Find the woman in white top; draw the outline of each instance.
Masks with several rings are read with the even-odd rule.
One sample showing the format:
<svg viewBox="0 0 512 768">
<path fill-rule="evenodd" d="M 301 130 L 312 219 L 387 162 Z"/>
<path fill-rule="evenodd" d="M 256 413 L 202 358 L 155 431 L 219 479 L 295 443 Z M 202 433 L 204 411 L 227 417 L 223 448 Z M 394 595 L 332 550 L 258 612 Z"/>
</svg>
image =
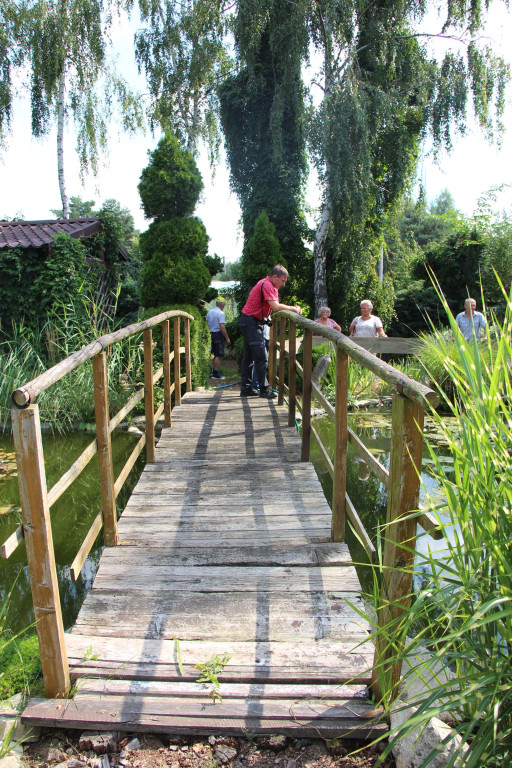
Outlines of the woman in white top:
<svg viewBox="0 0 512 768">
<path fill-rule="evenodd" d="M 371 314 L 373 307 L 371 300 L 363 300 L 360 305 L 361 311 L 361 316 L 354 318 L 349 329 L 350 336 L 359 337 L 373 337 L 378 336 L 383 337 L 387 337 L 383 329 L 382 322 L 378 317 Z"/>
</svg>

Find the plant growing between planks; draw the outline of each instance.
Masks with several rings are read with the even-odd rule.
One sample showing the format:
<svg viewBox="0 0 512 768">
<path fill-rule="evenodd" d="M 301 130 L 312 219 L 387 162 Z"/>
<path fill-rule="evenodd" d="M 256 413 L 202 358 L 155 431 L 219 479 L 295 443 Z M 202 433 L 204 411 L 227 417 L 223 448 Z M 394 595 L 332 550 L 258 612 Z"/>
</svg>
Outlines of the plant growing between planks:
<svg viewBox="0 0 512 768">
<path fill-rule="evenodd" d="M 213 702 L 222 701 L 222 697 L 219 692 L 220 686 L 218 676 L 223 670 L 225 666 L 231 658 L 231 654 L 226 652 L 221 658 L 216 653 L 211 656 L 210 660 L 203 664 L 199 663 L 194 666 L 202 673 L 196 681 L 202 683 L 204 689 L 209 689 L 209 696 Z"/>
</svg>

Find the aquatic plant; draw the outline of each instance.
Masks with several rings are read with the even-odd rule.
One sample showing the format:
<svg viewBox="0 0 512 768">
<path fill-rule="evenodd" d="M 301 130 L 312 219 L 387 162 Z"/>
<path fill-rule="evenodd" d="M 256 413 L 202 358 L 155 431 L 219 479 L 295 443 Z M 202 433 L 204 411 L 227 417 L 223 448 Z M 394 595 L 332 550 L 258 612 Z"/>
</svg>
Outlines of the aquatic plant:
<svg viewBox="0 0 512 768">
<path fill-rule="evenodd" d="M 452 747 L 447 765 L 480 768 L 510 764 L 512 753 L 512 385 L 511 359 L 512 299 L 507 299 L 507 313 L 495 342 L 488 331 L 483 341 L 465 341 L 457 331 L 454 319 L 437 285 L 454 337 L 455 354 L 446 356 L 444 364 L 455 397 L 445 396 L 445 404 L 458 425 L 455 431 L 445 424 L 442 414 L 431 413 L 439 431 L 443 433 L 454 463 L 447 466 L 429 445 L 432 470 L 441 492 L 425 500 L 444 536 L 442 542 L 429 542 L 424 553 L 417 549 L 414 574 L 421 578 L 421 586 L 413 598 L 408 612 L 375 632 L 394 644 L 397 660 L 403 661 L 402 686 L 409 687 L 414 679 L 424 679 L 424 690 L 406 703 L 414 708 L 412 715 L 392 733 L 383 756 L 387 755 L 398 739 L 423 729 L 434 715 L 452 719 L 453 727 L 444 742 Z M 453 679 L 430 676 L 433 667 L 452 671 Z M 388 704 L 397 692 L 389 686 L 382 693 Z M 447 340 L 433 330 L 441 349 Z M 425 766 L 436 756 L 431 752 L 421 764 Z M 383 683 L 385 670 L 380 670 Z"/>
<path fill-rule="evenodd" d="M 59 306 L 40 328 L 28 327 L 21 322 L 13 325 L 9 333 L 4 328 L 0 348 L 0 421 L 5 428 L 8 423 L 11 406 L 11 394 L 14 389 L 38 376 L 57 362 L 64 359 L 99 336 L 116 329 L 114 321 L 96 305 L 88 303 L 89 316 L 85 318 L 83 303 L 87 298 L 78 296 L 67 304 Z M 92 362 L 87 362 L 70 373 L 40 395 L 38 401 L 42 421 L 49 423 L 53 431 L 64 432 L 75 427 L 80 423 L 94 421 L 94 396 Z M 126 399 L 126 389 L 139 384 L 142 359 L 141 337 L 137 335 L 111 347 L 107 356 L 107 362 L 110 387 L 109 395 L 112 409 L 117 409 Z"/>
</svg>

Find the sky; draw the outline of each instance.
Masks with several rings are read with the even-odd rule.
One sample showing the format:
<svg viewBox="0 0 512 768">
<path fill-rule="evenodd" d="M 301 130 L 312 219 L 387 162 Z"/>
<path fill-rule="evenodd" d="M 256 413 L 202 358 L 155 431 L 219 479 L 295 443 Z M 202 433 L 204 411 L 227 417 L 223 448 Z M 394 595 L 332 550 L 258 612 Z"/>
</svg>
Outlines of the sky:
<svg viewBox="0 0 512 768">
<path fill-rule="evenodd" d="M 470 125 L 466 137 L 456 137 L 451 155 L 443 152 L 436 165 L 426 146 L 418 172 L 430 203 L 446 188 L 452 194 L 457 208 L 469 216 L 476 212 L 479 198 L 492 187 L 507 185 L 496 199 L 496 208 L 510 211 L 512 207 L 512 84 L 508 91 L 505 124 L 508 128 L 499 148 L 487 142 L 477 127 Z M 42 220 L 53 217 L 50 210 L 61 208 L 57 174 L 55 130 L 42 140 L 31 137 L 28 100 L 26 96 L 15 100 L 11 130 L 4 149 L 0 151 L 0 218 L 22 216 L 27 220 Z M 78 163 L 74 150 L 74 140 L 71 124 L 65 138 L 68 196 L 79 196 L 85 200 L 94 200 L 98 208 L 105 199 L 114 198 L 134 216 L 136 227 L 142 231 L 149 225 L 141 210 L 137 187 L 141 171 L 148 163 L 148 152 L 155 148 L 159 137 L 149 133 L 132 136 L 120 134 L 113 128 L 110 136 L 108 155 L 96 177 L 89 176 L 82 187 L 78 177 Z M 235 260 L 241 255 L 242 241 L 239 224 L 240 212 L 236 197 L 229 189 L 229 173 L 224 159 L 217 167 L 213 178 L 204 152 L 198 160 L 205 187 L 195 213 L 203 220 L 210 238 L 210 253 L 216 253 L 228 262 Z M 511 56 L 506 43 L 512 36 L 512 18 L 503 5 L 495 3 L 491 8 L 492 27 L 487 34 L 492 35 L 494 49 L 510 60 Z M 114 31 L 116 45 L 123 53 L 120 62 L 123 75 L 131 82 L 137 79 L 136 67 L 130 61 L 133 27 L 123 21 Z M 314 210 L 309 224 L 314 225 L 314 211 L 318 203 L 318 186 L 313 175 L 308 186 L 307 199 Z M 438 31 L 439 25 L 433 19 L 430 26 Z M 143 80 L 139 79 L 140 89 L 144 88 Z"/>
</svg>

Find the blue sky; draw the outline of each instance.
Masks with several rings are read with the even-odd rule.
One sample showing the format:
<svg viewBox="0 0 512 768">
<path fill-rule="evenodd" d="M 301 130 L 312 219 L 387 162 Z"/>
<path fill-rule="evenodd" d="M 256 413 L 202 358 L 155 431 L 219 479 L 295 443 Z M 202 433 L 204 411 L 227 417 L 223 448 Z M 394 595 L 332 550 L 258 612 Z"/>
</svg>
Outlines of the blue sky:
<svg viewBox="0 0 512 768">
<path fill-rule="evenodd" d="M 501 148 L 488 144 L 479 130 L 470 124 L 466 137 L 457 138 L 451 155 L 443 153 L 435 166 L 426 149 L 419 173 L 426 187 L 427 198 L 431 201 L 446 187 L 453 195 L 457 208 L 471 216 L 476 210 L 479 198 L 493 186 L 510 185 L 498 196 L 497 207 L 510 211 L 512 207 L 512 85 L 509 90 L 505 123 L 509 128 L 503 139 Z M 43 219 L 53 217 L 49 209 L 61 207 L 58 187 L 56 157 L 56 140 L 54 131 L 42 141 L 31 137 L 27 100 L 15 101 L 14 117 L 6 148 L 0 153 L 0 217 L 22 214 L 26 219 Z M 83 188 L 78 181 L 78 164 L 74 151 L 74 139 L 69 130 L 66 138 L 67 194 L 95 200 L 98 205 L 107 198 L 115 198 L 134 215 L 136 226 L 143 231 L 147 226 L 140 205 L 137 186 L 141 170 L 147 163 L 147 152 L 155 147 L 158 139 L 149 134 L 133 136 L 119 135 L 113 129 L 107 159 L 96 178 L 88 177 Z M 213 179 L 204 156 L 198 160 L 205 184 L 205 189 L 196 213 L 204 222 L 210 237 L 210 251 L 233 262 L 240 254 L 242 242 L 238 227 L 240 213 L 236 198 L 229 188 L 229 173 L 224 162 L 217 168 Z M 510 59 L 506 41 L 512 38 L 512 20 L 502 3 L 492 5 L 490 34 L 496 51 Z M 133 30 L 129 24 L 122 23 L 115 31 L 116 44 L 130 50 Z M 132 81 L 137 72 L 126 56 L 121 63 L 124 76 Z M 313 208 L 319 201 L 314 197 L 318 187 L 313 179 L 309 186 L 308 199 Z"/>
</svg>

